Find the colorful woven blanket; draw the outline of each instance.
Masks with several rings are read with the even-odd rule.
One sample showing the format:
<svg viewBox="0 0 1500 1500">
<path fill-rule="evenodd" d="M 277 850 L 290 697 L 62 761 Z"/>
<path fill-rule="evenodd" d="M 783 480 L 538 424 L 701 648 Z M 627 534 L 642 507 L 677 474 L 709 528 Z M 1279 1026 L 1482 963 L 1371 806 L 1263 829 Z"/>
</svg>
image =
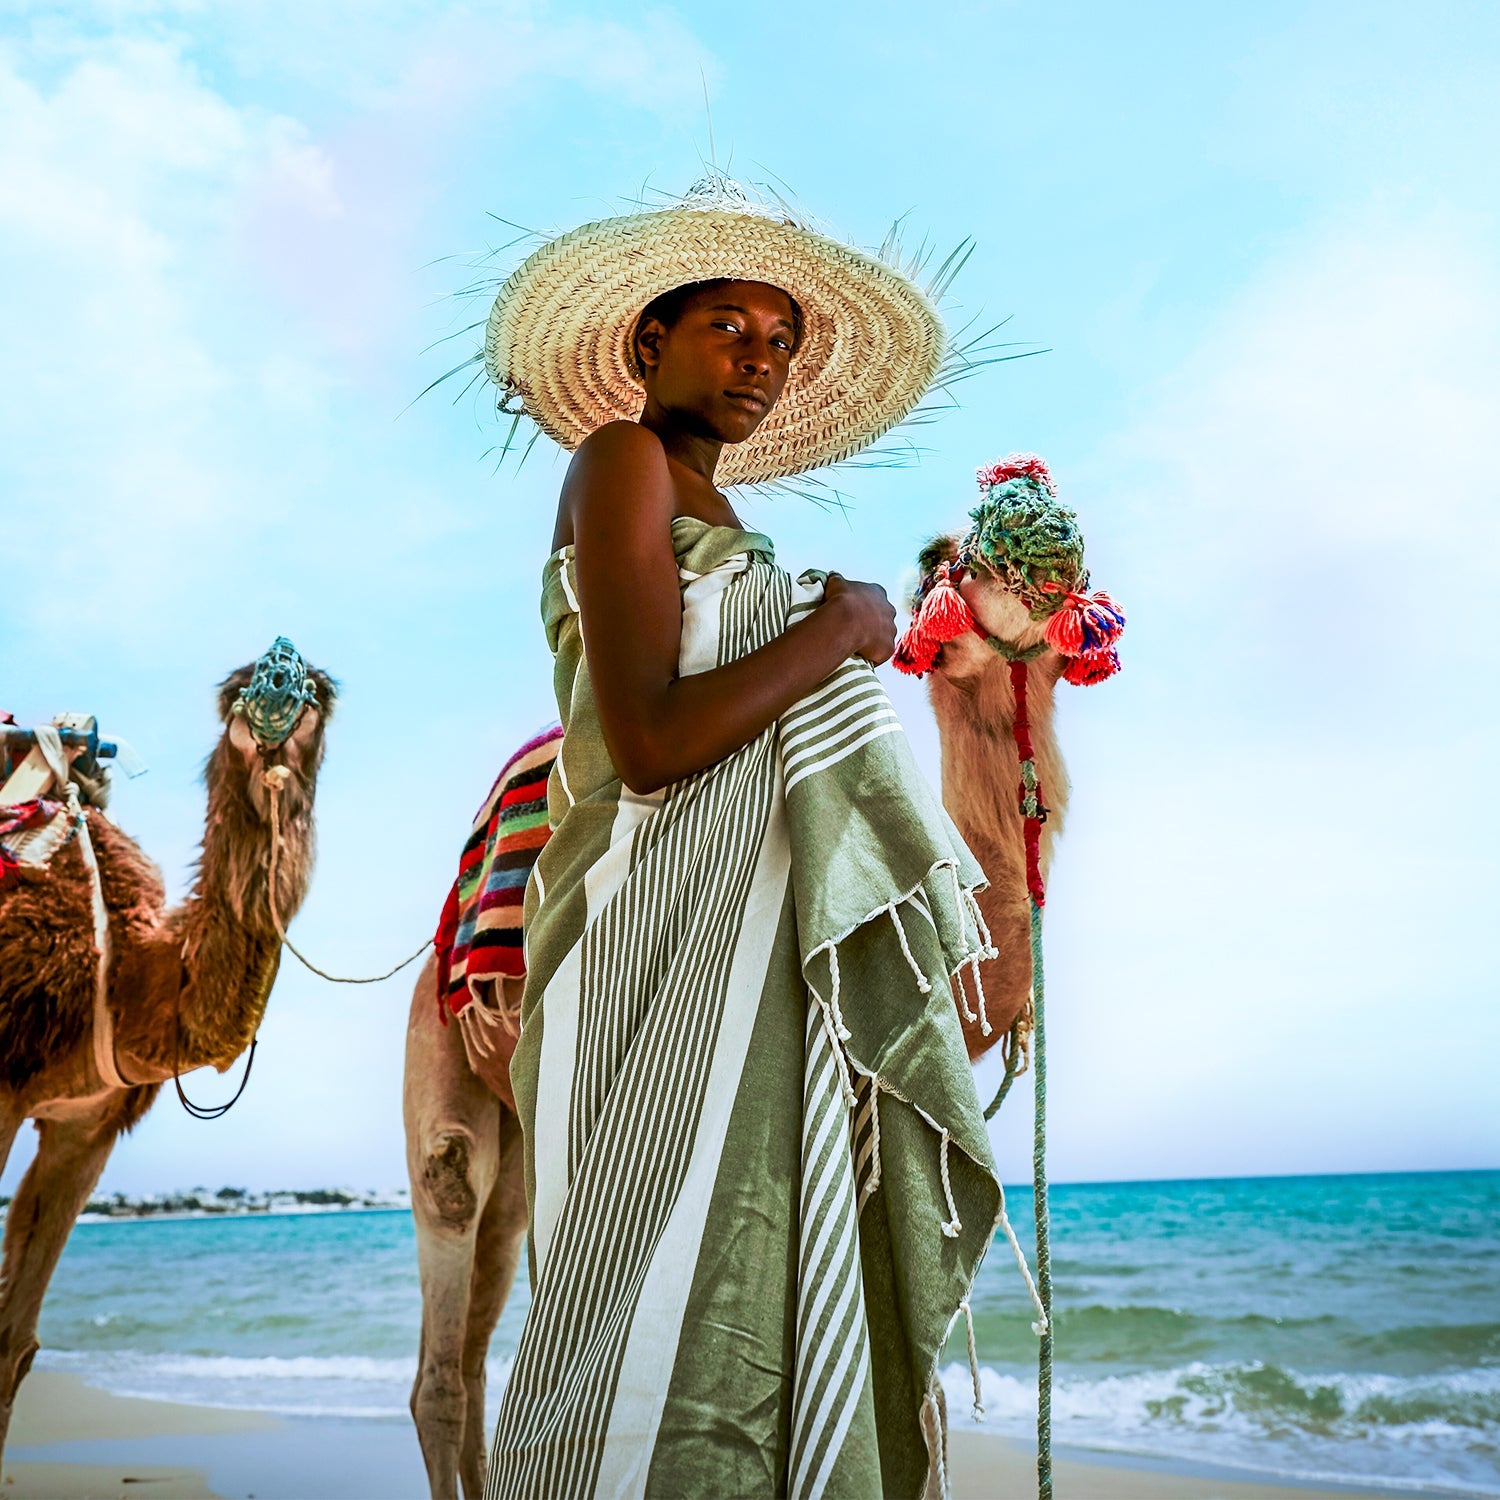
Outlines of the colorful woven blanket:
<svg viewBox="0 0 1500 1500">
<path fill-rule="evenodd" d="M 434 942 L 437 956 L 439 1012 L 458 1015 L 473 998 L 484 998 L 479 987 L 526 973 L 522 928 L 522 905 L 526 883 L 536 859 L 549 837 L 547 785 L 563 731 L 555 725 L 528 741 L 506 763 L 479 811 L 461 856 L 458 876 L 449 893 Z"/>
</svg>

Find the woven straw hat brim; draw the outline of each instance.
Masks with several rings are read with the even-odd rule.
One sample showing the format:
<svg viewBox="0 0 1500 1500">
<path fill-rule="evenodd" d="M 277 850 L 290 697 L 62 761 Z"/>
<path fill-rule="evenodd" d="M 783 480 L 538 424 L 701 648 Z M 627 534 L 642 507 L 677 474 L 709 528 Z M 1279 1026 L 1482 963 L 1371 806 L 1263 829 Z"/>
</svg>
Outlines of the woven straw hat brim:
<svg viewBox="0 0 1500 1500">
<path fill-rule="evenodd" d="M 784 478 L 852 457 L 909 415 L 936 379 L 947 349 L 945 327 L 931 302 L 907 277 L 881 261 L 817 233 L 755 212 L 675 207 L 586 224 L 536 250 L 503 284 L 486 326 L 485 363 L 492 380 L 548 435 L 569 451 L 610 420 L 638 418 L 645 397 L 628 364 L 630 338 L 642 309 L 659 295 L 686 283 L 720 277 L 765 282 L 789 292 L 804 310 L 804 331 L 783 396 L 751 438 L 723 450 L 716 478 L 723 485 L 753 484 Z"/>
</svg>

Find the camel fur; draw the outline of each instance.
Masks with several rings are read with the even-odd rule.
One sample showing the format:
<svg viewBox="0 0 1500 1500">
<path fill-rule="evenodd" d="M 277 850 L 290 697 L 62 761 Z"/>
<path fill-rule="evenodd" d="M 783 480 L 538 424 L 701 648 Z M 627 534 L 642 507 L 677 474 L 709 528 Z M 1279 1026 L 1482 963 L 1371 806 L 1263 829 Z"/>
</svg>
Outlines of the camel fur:
<svg viewBox="0 0 1500 1500">
<path fill-rule="evenodd" d="M 976 635 L 970 633 L 943 644 L 929 679 L 929 698 L 940 733 L 942 795 L 945 807 L 990 882 L 977 898 L 998 955 L 979 964 L 991 1033 L 983 1034 L 971 982 L 967 992 L 974 1021 L 960 1013 L 971 1062 L 1002 1040 L 1031 1007 L 1030 902 L 1026 881 L 1022 818 L 1019 809 L 1020 761 L 1013 734 L 1015 703 L 1008 661 Z M 1040 834 L 1043 878 L 1050 868 L 1054 843 L 1063 828 L 1070 788 L 1054 726 L 1054 691 L 1068 663 L 1050 647 L 1027 665 L 1027 705 L 1038 775 L 1049 812 Z M 1043 642 L 1045 623 L 1033 620 L 1026 606 L 990 576 L 969 574 L 958 587 L 985 633 L 1023 650 Z M 951 561 L 959 551 L 957 537 L 940 537 L 922 553 L 923 564 Z"/>
<path fill-rule="evenodd" d="M 139 1122 L 173 1074 L 211 1065 L 225 1072 L 256 1035 L 277 969 L 280 943 L 268 909 L 270 834 L 266 771 L 283 764 L 290 771 L 281 800 L 282 853 L 278 865 L 277 902 L 284 922 L 299 908 L 307 888 L 313 860 L 313 797 L 336 685 L 322 672 L 310 671 L 318 693 L 282 746 L 262 750 L 233 708 L 254 669 L 247 665 L 224 679 L 217 705 L 224 732 L 206 764 L 207 817 L 194 883 L 184 902 L 168 910 L 160 873 L 138 846 L 95 807 L 86 812 L 108 918 L 107 1004 L 113 1024 L 117 1068 L 131 1086 L 120 1090 L 104 1082 L 93 1056 L 93 1004 L 98 962 L 89 884 L 76 838 L 41 869 L 13 870 L 0 902 L 0 1169 L 24 1120 L 37 1124 L 37 1152 L 7 1212 L 0 1268 L 0 1453 L 16 1394 L 38 1348 L 36 1330 L 44 1295 L 73 1223 L 97 1183 L 118 1135 Z"/>
</svg>

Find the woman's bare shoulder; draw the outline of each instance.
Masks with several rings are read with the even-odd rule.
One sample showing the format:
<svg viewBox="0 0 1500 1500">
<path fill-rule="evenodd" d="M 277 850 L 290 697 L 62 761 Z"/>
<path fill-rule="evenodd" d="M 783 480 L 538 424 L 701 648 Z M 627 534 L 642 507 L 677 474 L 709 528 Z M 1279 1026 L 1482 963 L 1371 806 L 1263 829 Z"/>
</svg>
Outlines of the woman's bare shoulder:
<svg viewBox="0 0 1500 1500">
<path fill-rule="evenodd" d="M 673 514 L 673 487 L 665 451 L 656 433 L 629 420 L 616 420 L 594 431 L 580 444 L 571 461 L 563 487 L 555 545 L 576 541 L 580 526 L 592 532 L 602 530 L 615 539 L 632 532 L 648 537 L 663 529 L 663 522 Z"/>
<path fill-rule="evenodd" d="M 587 436 L 576 450 L 570 468 L 570 478 L 575 470 L 590 474 L 603 465 L 616 465 L 622 462 L 649 468 L 659 468 L 662 475 L 666 474 L 666 454 L 660 439 L 656 433 L 636 422 L 626 419 L 618 419 L 605 424 Z"/>
</svg>

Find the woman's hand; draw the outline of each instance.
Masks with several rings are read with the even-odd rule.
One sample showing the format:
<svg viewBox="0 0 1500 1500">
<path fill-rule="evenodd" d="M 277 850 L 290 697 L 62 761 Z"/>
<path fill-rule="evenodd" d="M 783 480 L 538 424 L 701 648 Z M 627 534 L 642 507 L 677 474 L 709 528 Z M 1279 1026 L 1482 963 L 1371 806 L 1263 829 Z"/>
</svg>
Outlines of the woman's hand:
<svg viewBox="0 0 1500 1500">
<path fill-rule="evenodd" d="M 850 654 L 861 657 L 874 666 L 882 665 L 894 652 L 896 613 L 884 589 L 879 585 L 849 580 L 834 572 L 829 574 L 825 585 L 824 606 L 845 615 L 852 643 Z"/>
</svg>

